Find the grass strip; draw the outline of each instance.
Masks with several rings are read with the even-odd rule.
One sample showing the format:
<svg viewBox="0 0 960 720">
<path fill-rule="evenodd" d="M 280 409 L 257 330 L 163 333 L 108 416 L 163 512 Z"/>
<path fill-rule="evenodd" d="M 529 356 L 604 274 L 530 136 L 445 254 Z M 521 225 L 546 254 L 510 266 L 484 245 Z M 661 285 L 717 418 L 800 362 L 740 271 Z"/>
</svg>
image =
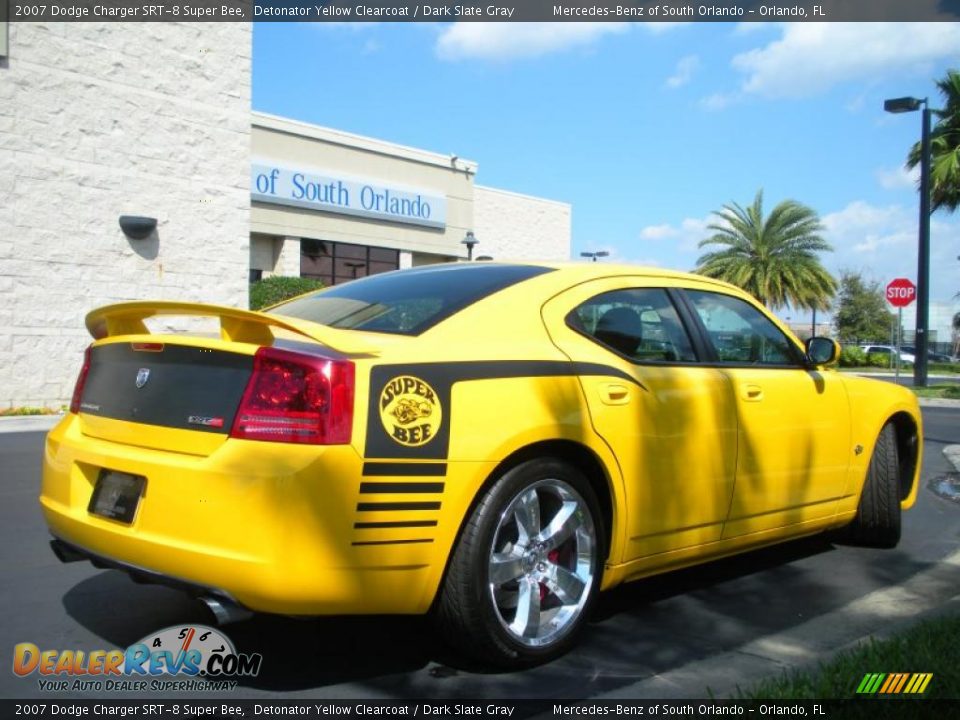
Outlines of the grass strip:
<svg viewBox="0 0 960 720">
<path fill-rule="evenodd" d="M 795 671 L 762 681 L 751 688 L 738 690 L 737 699 L 785 700 L 790 699 L 858 699 L 874 698 L 879 702 L 890 699 L 898 703 L 909 698 L 936 699 L 960 699 L 960 616 L 946 616 L 922 622 L 888 639 L 882 640 L 871 639 L 854 649 L 842 653 L 811 671 Z M 874 673 L 889 675 L 899 673 L 933 673 L 922 695 L 903 695 L 910 678 L 902 685 L 900 694 L 856 693 L 868 675 Z M 868 690 L 874 685 L 881 690 L 883 683 L 866 683 Z"/>
</svg>

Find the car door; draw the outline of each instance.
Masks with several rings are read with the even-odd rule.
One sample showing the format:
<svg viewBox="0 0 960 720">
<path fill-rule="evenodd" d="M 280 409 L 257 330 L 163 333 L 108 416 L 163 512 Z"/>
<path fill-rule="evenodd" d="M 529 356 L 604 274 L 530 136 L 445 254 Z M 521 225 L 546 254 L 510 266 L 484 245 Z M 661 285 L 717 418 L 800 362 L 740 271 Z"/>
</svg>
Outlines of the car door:
<svg viewBox="0 0 960 720">
<path fill-rule="evenodd" d="M 719 292 L 688 289 L 684 293 L 701 324 L 715 356 L 716 365 L 730 379 L 735 395 L 738 418 L 736 481 L 729 516 L 722 536 L 727 538 L 823 520 L 833 515 L 846 483 L 846 473 L 851 453 L 849 405 L 842 379 L 834 372 L 808 369 L 801 349 L 761 309 L 741 298 Z"/>
<path fill-rule="evenodd" d="M 594 429 L 614 452 L 622 474 L 627 540 L 624 561 L 719 541 L 733 492 L 736 448 L 736 410 L 730 382 L 720 369 L 699 366 L 687 325 L 672 301 L 673 288 L 646 286 L 652 279 L 624 277 L 587 282 L 558 296 L 543 307 L 544 320 L 555 344 L 575 362 L 610 367 L 615 376 L 585 373 L 579 377 Z"/>
</svg>

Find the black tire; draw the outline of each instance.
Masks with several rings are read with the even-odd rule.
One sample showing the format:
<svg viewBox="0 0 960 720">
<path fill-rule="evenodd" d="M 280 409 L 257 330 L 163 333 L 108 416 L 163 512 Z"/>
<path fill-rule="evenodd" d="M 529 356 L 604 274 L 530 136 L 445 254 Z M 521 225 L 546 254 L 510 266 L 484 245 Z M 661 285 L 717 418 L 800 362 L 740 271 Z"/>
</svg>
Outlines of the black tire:
<svg viewBox="0 0 960 720">
<path fill-rule="evenodd" d="M 854 521 L 845 530 L 844 539 L 854 544 L 872 547 L 893 548 L 898 544 L 901 535 L 900 480 L 900 468 L 896 435 L 894 424 L 888 423 L 882 430 L 876 442 Z"/>
<path fill-rule="evenodd" d="M 464 527 L 453 554 L 434 614 L 444 638 L 452 647 L 486 665 L 512 670 L 552 660 L 570 649 L 582 633 L 601 582 L 605 554 L 603 521 L 595 494 L 587 478 L 576 468 L 555 458 L 539 458 L 522 463 L 507 472 L 484 493 Z M 533 522 L 521 523 L 533 501 L 539 509 L 540 543 L 520 536 L 523 524 L 533 528 Z M 507 577 L 519 572 L 515 580 L 497 581 L 493 565 L 506 557 L 510 561 L 498 565 Z M 560 542 L 561 533 L 550 535 L 550 527 L 567 526 L 568 539 Z M 565 571 L 567 576 L 538 581 L 545 573 Z M 569 524 L 560 522 L 561 514 L 570 515 Z M 564 604 L 565 599 L 578 598 L 577 603 Z M 521 617 L 521 607 L 532 609 Z M 555 541 L 558 548 L 546 550 Z M 516 607 L 510 608 L 515 593 Z M 563 587 L 575 575 L 572 585 Z M 536 634 L 543 632 L 542 644 Z M 589 580 L 584 580 L 589 566 Z M 571 502 L 579 503 L 574 511 Z"/>
</svg>

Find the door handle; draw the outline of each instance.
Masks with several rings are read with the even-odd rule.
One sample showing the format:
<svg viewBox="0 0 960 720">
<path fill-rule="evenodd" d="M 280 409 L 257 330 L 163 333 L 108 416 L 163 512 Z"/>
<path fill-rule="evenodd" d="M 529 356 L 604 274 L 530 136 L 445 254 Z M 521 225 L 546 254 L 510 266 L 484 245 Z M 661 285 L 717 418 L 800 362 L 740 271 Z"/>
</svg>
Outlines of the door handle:
<svg viewBox="0 0 960 720">
<path fill-rule="evenodd" d="M 624 385 L 615 383 L 604 383 L 600 388 L 600 396 L 603 403 L 610 405 L 621 405 L 629 403 L 630 399 L 630 391 L 628 387 Z"/>
<path fill-rule="evenodd" d="M 742 387 L 741 392 L 741 396 L 745 401 L 756 402 L 763 399 L 763 390 L 759 385 L 747 384 Z"/>
</svg>

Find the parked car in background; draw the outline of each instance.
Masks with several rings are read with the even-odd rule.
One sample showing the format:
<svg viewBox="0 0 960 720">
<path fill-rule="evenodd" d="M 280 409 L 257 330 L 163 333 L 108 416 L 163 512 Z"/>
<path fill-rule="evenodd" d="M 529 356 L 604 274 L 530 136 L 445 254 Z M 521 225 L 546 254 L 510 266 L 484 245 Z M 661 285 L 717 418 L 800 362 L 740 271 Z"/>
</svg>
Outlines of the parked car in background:
<svg viewBox="0 0 960 720">
<path fill-rule="evenodd" d="M 958 359 L 949 355 L 928 350 L 927 356 L 929 362 L 948 363 L 952 363 L 957 362 Z M 901 352 L 906 352 L 916 356 L 915 346 L 902 345 L 901 348 Z"/>
<path fill-rule="evenodd" d="M 892 346 L 886 345 L 862 345 L 861 347 L 867 355 L 881 355 L 885 357 L 889 360 L 896 357 L 896 350 Z M 899 357 L 901 365 L 906 364 L 913 364 L 915 361 L 915 355 L 905 350 L 907 349 L 901 346 Z M 891 367 L 893 363 L 889 363 Z"/>
</svg>

